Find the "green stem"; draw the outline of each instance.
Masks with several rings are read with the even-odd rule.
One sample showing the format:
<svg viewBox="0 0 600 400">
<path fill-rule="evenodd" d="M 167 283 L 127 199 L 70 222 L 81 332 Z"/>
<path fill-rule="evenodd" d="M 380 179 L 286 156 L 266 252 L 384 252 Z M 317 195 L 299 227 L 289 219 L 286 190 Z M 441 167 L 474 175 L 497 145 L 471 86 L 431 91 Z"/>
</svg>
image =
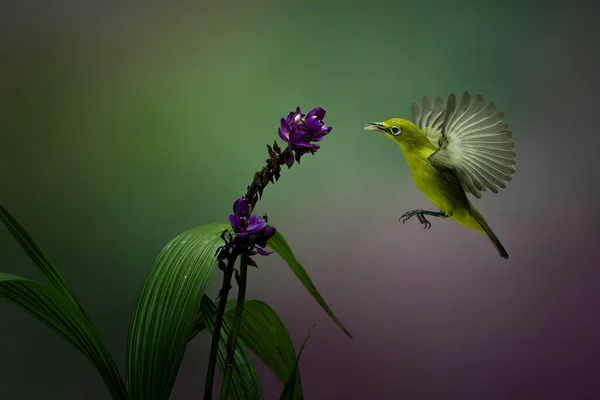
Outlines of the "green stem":
<svg viewBox="0 0 600 400">
<path fill-rule="evenodd" d="M 241 326 L 246 291 L 247 271 L 247 266 L 243 258 L 240 261 L 240 272 L 239 289 L 236 306 L 235 317 L 231 335 L 227 347 L 227 358 L 225 372 L 222 387 L 221 386 L 220 400 L 227 400 L 231 384 L 234 364 L 235 349 Z"/>
<path fill-rule="evenodd" d="M 229 292 L 231 288 L 231 281 L 234 270 L 234 266 L 237 255 L 234 253 L 228 260 L 224 273 L 222 287 L 219 293 L 219 302 L 215 318 L 215 322 L 214 329 L 211 340 L 211 346 L 209 358 L 209 362 L 205 386 L 204 400 L 211 400 L 218 353 L 222 324 L 224 316 Z"/>
</svg>

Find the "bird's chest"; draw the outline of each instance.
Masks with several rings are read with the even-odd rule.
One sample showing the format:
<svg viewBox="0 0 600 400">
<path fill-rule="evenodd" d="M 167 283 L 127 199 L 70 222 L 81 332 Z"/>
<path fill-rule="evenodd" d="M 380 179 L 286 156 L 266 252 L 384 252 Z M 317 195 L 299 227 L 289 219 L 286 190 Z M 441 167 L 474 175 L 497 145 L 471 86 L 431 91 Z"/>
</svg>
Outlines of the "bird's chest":
<svg viewBox="0 0 600 400">
<path fill-rule="evenodd" d="M 453 196 L 454 191 L 455 193 L 454 180 L 447 173 L 436 168 L 425 158 L 420 157 L 413 159 L 407 159 L 410 170 L 417 188 L 423 192 L 427 198 L 439 208 L 443 212 L 451 213 L 455 207 Z"/>
</svg>

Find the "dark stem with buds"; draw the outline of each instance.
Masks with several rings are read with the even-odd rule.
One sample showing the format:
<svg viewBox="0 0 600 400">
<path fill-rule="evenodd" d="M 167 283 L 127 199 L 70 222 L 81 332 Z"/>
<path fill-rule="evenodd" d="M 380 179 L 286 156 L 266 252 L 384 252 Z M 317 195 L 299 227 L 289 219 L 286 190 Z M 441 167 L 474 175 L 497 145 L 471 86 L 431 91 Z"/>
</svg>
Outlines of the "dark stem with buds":
<svg viewBox="0 0 600 400">
<path fill-rule="evenodd" d="M 222 237 L 226 244 L 218 250 L 219 269 L 224 271 L 223 282 L 219 294 L 219 303 L 216 312 L 214 330 L 211 341 L 211 347 L 204 396 L 204 400 L 211 400 L 215 373 L 220 336 L 229 292 L 231 288 L 231 282 L 234 272 L 234 264 L 239 255 L 236 246 L 236 238 L 232 238 L 228 231 L 224 231 Z M 279 179 L 282 165 L 286 164 L 291 167 L 293 160 L 293 155 L 289 145 L 283 152 L 275 141 L 272 147 L 267 145 L 269 157 L 266 161 L 266 166 L 254 174 L 254 179 L 248 187 L 244 196 L 248 201 L 251 213 L 269 182 L 274 183 Z M 241 308 L 238 302 L 233 330 L 228 348 L 227 360 L 234 360 L 235 341 L 239 332 L 241 321 Z M 242 259 L 244 280 L 240 288 L 240 294 L 245 292 L 245 273 L 248 265 L 257 267 L 254 262 L 248 255 L 243 255 Z M 229 379 L 224 380 L 222 393 L 228 394 L 230 381 L 233 362 L 228 362 L 225 372 L 229 372 Z"/>
<path fill-rule="evenodd" d="M 224 269 L 223 283 L 219 293 L 219 302 L 215 318 L 214 330 L 211 340 L 211 346 L 205 387 L 204 400 L 211 400 L 215 374 L 217 357 L 222 324 L 229 292 L 232 287 L 231 284 L 231 279 L 234 272 L 234 267 L 237 256 L 233 251 L 227 259 L 227 263 Z"/>
<path fill-rule="evenodd" d="M 287 165 L 288 170 L 295 162 L 299 163 L 302 156 L 309 153 L 314 154 L 320 147 L 319 143 L 333 128 L 325 125 L 323 121 L 326 111 L 321 107 L 315 107 L 306 115 L 302 114 L 298 105 L 295 111 L 290 112 L 287 117 L 280 120 L 279 137 L 287 143 L 287 147 L 282 151 L 275 141 L 273 146 L 267 145 L 269 157 L 266 161 L 266 166 L 256 173 L 244 196 L 235 201 L 230 219 L 233 230 L 236 234 L 235 239 L 228 230 L 223 232 L 222 237 L 226 244 L 217 251 L 219 267 L 224 272 L 223 283 L 220 293 L 220 300 L 215 319 L 215 324 L 212 340 L 204 400 L 211 399 L 218 347 L 227 298 L 231 285 L 231 279 L 235 270 L 233 265 L 237 257 L 241 256 L 242 276 L 238 281 L 240 289 L 233 329 L 228 343 L 226 372 L 221 395 L 227 396 L 232 374 L 236 338 L 239 333 L 242 317 L 247 266 L 257 266 L 251 256 L 259 254 L 264 256 L 270 254 L 264 250 L 268 241 L 276 232 L 274 227 L 267 225 L 266 215 L 262 218 L 251 214 L 267 185 L 275 182 L 280 178 L 282 165 Z"/>
<path fill-rule="evenodd" d="M 276 141 L 275 141 L 272 147 L 267 145 L 269 157 L 266 161 L 266 166 L 254 174 L 254 178 L 251 184 L 247 186 L 247 191 L 244 197 L 249 201 L 251 213 L 256 204 L 261 197 L 266 186 L 270 183 L 274 183 L 279 179 L 281 172 L 281 167 L 285 164 L 287 164 L 289 169 L 293 162 L 293 155 L 290 146 L 282 151 Z"/>
<path fill-rule="evenodd" d="M 221 389 L 220 400 L 227 400 L 233 375 L 234 362 L 235 358 L 235 349 L 241 326 L 246 292 L 247 272 L 248 267 L 243 258 L 240 261 L 240 274 L 238 275 L 236 270 L 236 279 L 239 289 L 232 332 L 227 344 L 227 357 L 222 387 Z"/>
</svg>

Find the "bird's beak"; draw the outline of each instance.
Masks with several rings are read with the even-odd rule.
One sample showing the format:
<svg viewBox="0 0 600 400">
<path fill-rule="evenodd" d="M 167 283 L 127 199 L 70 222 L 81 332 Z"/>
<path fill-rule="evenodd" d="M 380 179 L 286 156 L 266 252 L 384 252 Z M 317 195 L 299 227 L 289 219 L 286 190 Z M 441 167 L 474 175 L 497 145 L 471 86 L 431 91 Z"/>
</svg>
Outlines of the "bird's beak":
<svg viewBox="0 0 600 400">
<path fill-rule="evenodd" d="M 369 122 L 371 123 L 366 123 L 364 127 L 365 130 L 369 130 L 376 131 L 385 132 L 386 130 L 382 123 L 378 122 Z"/>
</svg>

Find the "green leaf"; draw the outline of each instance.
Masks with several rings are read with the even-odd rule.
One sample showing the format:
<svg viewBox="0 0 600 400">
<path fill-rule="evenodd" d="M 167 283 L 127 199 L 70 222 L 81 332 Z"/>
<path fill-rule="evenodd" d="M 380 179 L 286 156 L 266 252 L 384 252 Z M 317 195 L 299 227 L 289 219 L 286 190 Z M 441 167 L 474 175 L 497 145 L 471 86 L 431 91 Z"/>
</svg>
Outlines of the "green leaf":
<svg viewBox="0 0 600 400">
<path fill-rule="evenodd" d="M 237 340 L 234 358 L 234 366 L 231 387 L 229 393 L 229 397 L 234 400 L 258 400 L 263 399 L 263 393 L 255 370 L 247 353 L 244 349 L 241 340 Z M 223 323 L 220 336 L 218 358 L 217 357 L 220 372 L 223 376 L 225 369 L 227 354 L 227 343 L 233 329 L 233 315 L 226 314 L 223 319 Z M 210 298 L 204 295 L 201 302 L 201 311 L 211 337 L 213 333 L 216 310 L 216 306 Z"/>
<path fill-rule="evenodd" d="M 268 242 L 269 247 L 280 255 L 289 266 L 301 282 L 312 295 L 319 304 L 340 328 L 352 339 L 352 335 L 348 331 L 335 315 L 318 291 L 307 273 L 303 267 L 295 257 L 289 245 L 278 230 L 273 237 Z"/>
<path fill-rule="evenodd" d="M 294 368 L 296 355 L 291 339 L 285 326 L 273 309 L 262 301 L 254 300 L 247 300 L 244 305 L 240 335 L 241 342 L 262 360 L 273 372 L 284 385 Z M 227 302 L 226 316 L 233 320 L 235 312 L 236 299 Z M 299 372 L 297 378 L 295 399 L 302 399 L 302 390 Z"/>
<path fill-rule="evenodd" d="M 81 351 L 97 368 L 114 399 L 127 399 L 124 382 L 112 358 L 104 346 L 103 342 L 96 328 L 70 299 L 56 289 L 22 277 L 4 273 L 0 273 L 0 297 L 5 298 L 17 305 L 48 326 Z"/>
<path fill-rule="evenodd" d="M 58 269 L 45 253 L 35 242 L 29 234 L 25 230 L 1 204 L 0 206 L 0 219 L 6 226 L 10 232 L 27 254 L 33 261 L 38 269 L 41 271 L 52 287 L 65 296 L 66 299 L 74 304 L 79 309 L 83 312 L 83 310 L 77 301 Z"/>
<path fill-rule="evenodd" d="M 279 400 L 290 400 L 294 399 L 294 395 L 297 383 L 298 382 L 297 377 L 299 373 L 299 369 L 298 367 L 300 358 L 304 349 L 304 348 L 312 333 L 313 332 L 309 332 L 302 345 L 299 352 L 295 362 L 294 367 L 289 377 L 282 393 Z"/>
<path fill-rule="evenodd" d="M 199 333 L 203 331 L 206 327 L 205 323 L 204 322 L 204 316 L 201 309 L 199 309 L 197 314 L 192 331 L 188 340 L 189 341 L 190 341 Z"/>
<path fill-rule="evenodd" d="M 220 235 L 230 225 L 217 223 L 191 229 L 182 233 L 170 241 L 162 250 L 154 262 L 143 283 L 137 298 L 132 317 L 128 342 L 126 366 L 126 382 L 132 400 L 168 400 L 174 383 L 195 321 L 205 288 L 213 273 L 216 262 L 215 252 L 223 243 Z"/>
<path fill-rule="evenodd" d="M 290 337 L 283 323 L 271 307 L 259 300 L 246 300 L 239 340 L 244 346 L 248 348 L 265 363 L 284 385 L 288 378 L 295 365 L 296 354 Z M 204 315 L 201 310 L 196 321 L 190 340 L 205 328 Z M 227 302 L 225 318 L 231 322 L 234 320 L 236 300 L 232 299 Z M 298 375 L 294 399 L 302 399 L 302 391 L 299 372 Z"/>
<path fill-rule="evenodd" d="M 0 273 L 0 296 L 16 304 L 50 327 L 85 354 L 88 359 L 96 366 L 113 397 L 117 399 L 125 399 L 127 395 L 125 385 L 112 357 L 105 347 L 99 333 L 78 302 L 53 262 L 26 231 L 4 207 L 0 204 L 0 221 L 5 224 L 9 231 L 43 274 L 52 287 L 49 287 L 37 282 L 9 274 Z"/>
</svg>

